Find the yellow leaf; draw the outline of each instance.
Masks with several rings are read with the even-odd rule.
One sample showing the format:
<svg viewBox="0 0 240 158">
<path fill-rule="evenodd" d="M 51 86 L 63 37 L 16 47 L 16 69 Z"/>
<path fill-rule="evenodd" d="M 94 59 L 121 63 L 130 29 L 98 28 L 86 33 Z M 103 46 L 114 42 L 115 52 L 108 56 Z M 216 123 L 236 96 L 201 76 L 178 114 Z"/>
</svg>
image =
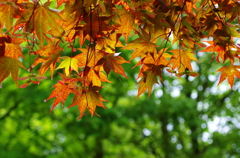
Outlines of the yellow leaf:
<svg viewBox="0 0 240 158">
<path fill-rule="evenodd" d="M 78 59 L 73 58 L 66 56 L 60 58 L 64 59 L 61 63 L 56 69 L 60 69 L 63 68 L 65 69 L 65 73 L 67 77 L 71 71 L 74 70 L 77 72 L 78 72 Z"/>
<path fill-rule="evenodd" d="M 105 51 L 109 53 L 115 53 L 115 47 L 122 47 L 122 43 L 121 45 L 120 41 L 118 41 L 116 33 L 112 34 L 109 37 L 105 38 L 98 38 L 96 44 L 97 42 L 96 49 L 102 50 L 103 48 L 104 50 Z"/>
<path fill-rule="evenodd" d="M 128 39 L 128 37 L 133 27 L 134 29 L 134 16 L 124 8 L 120 9 L 118 9 L 116 10 L 117 16 L 118 18 L 116 22 L 122 25 L 118 28 L 118 30 L 119 28 L 118 33 L 125 34 L 125 39 Z"/>
<path fill-rule="evenodd" d="M 135 50 L 134 51 L 130 59 L 131 60 L 135 58 L 140 56 L 143 57 L 148 53 L 152 53 L 156 54 L 157 53 L 156 46 L 157 48 L 156 44 L 157 40 L 156 40 L 159 34 L 159 32 L 150 32 L 152 31 L 147 32 L 142 29 L 141 28 L 141 32 L 142 33 L 138 32 L 139 38 L 136 39 L 126 46 L 121 49 Z"/>
<path fill-rule="evenodd" d="M 9 30 L 12 28 L 13 21 L 14 19 L 14 15 L 15 17 L 18 13 L 19 15 L 18 11 L 18 7 L 16 6 L 12 3 L 8 3 L 4 4 L 0 4 L 0 23 L 1 25 L 5 24 L 6 29 Z M 1 30 L 3 26 L 0 26 Z"/>
</svg>

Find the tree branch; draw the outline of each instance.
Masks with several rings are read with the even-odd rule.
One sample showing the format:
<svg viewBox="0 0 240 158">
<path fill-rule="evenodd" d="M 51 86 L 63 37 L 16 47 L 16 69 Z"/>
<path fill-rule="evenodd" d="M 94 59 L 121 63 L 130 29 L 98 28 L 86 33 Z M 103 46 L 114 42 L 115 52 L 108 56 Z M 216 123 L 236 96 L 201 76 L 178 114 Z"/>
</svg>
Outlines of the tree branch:
<svg viewBox="0 0 240 158">
<path fill-rule="evenodd" d="M 12 111 L 18 107 L 20 101 L 17 101 L 14 106 L 13 106 L 9 109 L 7 113 L 5 113 L 1 118 L 0 116 L 0 120 L 3 120 L 10 115 Z"/>
</svg>

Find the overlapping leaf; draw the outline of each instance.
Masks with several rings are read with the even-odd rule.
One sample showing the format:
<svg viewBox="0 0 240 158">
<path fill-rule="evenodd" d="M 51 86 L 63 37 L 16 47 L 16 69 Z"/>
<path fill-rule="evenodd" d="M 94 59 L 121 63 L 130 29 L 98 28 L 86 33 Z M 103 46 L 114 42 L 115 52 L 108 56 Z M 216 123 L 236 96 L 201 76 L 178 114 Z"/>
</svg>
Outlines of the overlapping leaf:
<svg viewBox="0 0 240 158">
<path fill-rule="evenodd" d="M 0 57 L 0 83 L 7 77 L 11 74 L 11 75 L 13 79 L 16 84 L 17 86 L 18 84 L 18 75 L 19 67 L 25 68 L 23 64 L 18 60 L 8 57 Z"/>
<path fill-rule="evenodd" d="M 156 54 L 157 50 L 156 49 L 156 39 L 158 39 L 154 36 L 159 35 L 156 33 L 155 35 L 150 32 L 148 33 L 143 30 L 142 29 L 142 33 L 138 33 L 138 35 L 141 37 L 131 42 L 131 43 L 124 47 L 122 48 L 125 49 L 134 50 L 134 52 L 133 52 L 130 60 L 134 59 L 135 58 L 140 56 L 142 57 L 148 53 L 152 53 Z"/>
<path fill-rule="evenodd" d="M 126 63 L 130 63 L 127 61 L 122 57 L 117 54 L 108 54 L 107 52 L 106 57 L 105 57 L 99 60 L 98 65 L 103 65 L 104 70 L 108 75 L 111 70 L 121 75 L 122 75 L 127 78 L 126 74 L 125 74 L 124 70 L 121 65 L 121 64 Z"/>
<path fill-rule="evenodd" d="M 53 74 L 56 67 L 56 62 L 59 61 L 59 58 L 61 54 L 61 52 L 60 48 L 52 45 L 48 45 L 41 48 L 41 49 L 36 52 L 36 53 L 40 55 L 40 57 L 36 58 L 32 66 L 34 67 L 35 66 L 41 63 L 43 63 L 42 64 L 39 70 L 39 74 L 41 75 L 45 74 L 46 71 L 50 68 L 51 75 L 53 78 Z"/>
<path fill-rule="evenodd" d="M 85 78 L 87 82 L 88 80 L 89 82 L 89 84 L 83 83 L 86 85 L 92 84 L 90 85 L 94 86 L 101 87 L 102 82 L 110 82 L 107 78 L 105 74 L 99 70 L 101 68 L 98 66 L 94 68 L 95 69 L 88 67 L 87 68 L 86 66 L 85 71 L 84 71 L 79 75 Z"/>
<path fill-rule="evenodd" d="M 62 103 L 63 106 L 64 104 L 64 103 L 69 94 L 73 92 L 72 87 L 69 87 L 68 83 L 66 83 L 63 81 L 59 81 L 58 83 L 53 86 L 54 88 L 55 86 L 55 88 L 50 95 L 46 100 L 46 101 L 52 98 L 56 97 L 54 101 L 52 106 L 51 111 L 60 103 Z"/>
<path fill-rule="evenodd" d="M 11 37 L 7 35 L 2 35 L 4 36 L 0 36 L 0 57 L 1 57 L 5 56 L 6 50 L 5 51 L 6 47 L 6 43 L 11 43 L 12 41 Z"/>
<path fill-rule="evenodd" d="M 42 7 L 39 3 L 33 4 L 28 4 L 29 9 L 25 9 L 25 5 L 23 5 L 25 10 L 21 17 L 17 22 L 17 24 L 25 23 L 25 29 L 27 32 L 31 32 L 35 31 L 40 43 L 42 46 L 45 38 L 45 34 L 48 34 L 48 32 L 51 28 L 52 31 L 51 32 L 54 36 L 59 37 L 63 36 L 64 30 L 56 21 L 58 20 L 62 20 L 62 19 L 56 11 L 52 10 L 48 7 L 50 3 L 46 2 Z"/>
<path fill-rule="evenodd" d="M 78 108 L 80 115 L 79 119 L 80 118 L 81 118 L 86 114 L 84 113 L 86 109 L 90 112 L 90 113 L 92 117 L 95 113 L 96 107 L 98 106 L 104 108 L 105 108 L 103 101 L 105 101 L 106 102 L 98 92 L 98 89 L 101 87 L 90 87 L 89 90 L 78 90 L 80 91 L 77 96 L 76 94 L 75 96 L 72 103 L 69 107 L 70 107 L 78 105 Z"/>
<path fill-rule="evenodd" d="M 191 51 L 191 49 L 182 50 L 176 49 L 174 50 L 168 51 L 173 53 L 173 55 L 170 60 L 170 63 L 172 63 L 172 69 L 173 69 L 177 68 L 180 73 L 185 71 L 186 67 L 187 68 L 192 71 L 193 71 L 191 64 L 191 60 L 194 60 L 199 62 L 194 56 L 194 55 Z"/>
<path fill-rule="evenodd" d="M 116 20 L 117 18 L 116 22 L 119 24 L 121 24 L 119 28 L 118 29 L 118 33 L 124 34 L 126 39 L 128 39 L 128 37 L 131 31 L 134 27 L 134 16 L 124 8 L 120 9 L 116 9 L 116 13 L 117 15 Z"/>
<path fill-rule="evenodd" d="M 143 73 L 145 74 L 144 75 L 143 78 L 137 83 L 140 84 L 138 91 L 138 93 L 137 97 L 138 97 L 144 92 L 147 90 L 148 90 L 148 95 L 149 97 L 152 91 L 152 88 L 155 83 L 159 83 L 157 82 L 157 78 L 156 75 L 151 72 L 152 71 L 147 71 Z"/>
<path fill-rule="evenodd" d="M 146 91 L 150 94 L 155 83 L 158 83 L 158 77 L 163 81 L 164 69 L 173 74 L 179 77 L 183 75 L 197 76 L 198 72 L 194 72 L 190 62 L 195 61 L 199 62 L 194 56 L 195 52 L 204 47 L 203 52 L 217 52 L 216 60 L 221 64 L 229 59 L 232 65 L 223 67 L 217 71 L 222 72 L 219 83 L 227 79 L 232 88 L 234 83 L 234 76 L 239 78 L 239 67 L 237 64 L 240 58 L 240 46 L 236 41 L 239 36 L 239 2 L 224 0 L 220 2 L 216 0 L 209 1 L 185 0 L 176 0 L 172 1 L 166 0 L 140 0 L 142 1 L 118 0 L 114 1 L 108 0 L 76 0 L 72 1 L 68 0 L 57 0 L 56 3 L 50 3 L 54 1 L 24 0 L 0 0 L 0 27 L 2 31 L 0 38 L 0 83 L 11 74 L 16 84 L 19 68 L 24 66 L 19 60 L 26 62 L 31 65 L 29 74 L 25 77 L 18 78 L 28 80 L 19 87 L 25 88 L 30 83 L 39 83 L 41 79 L 46 78 L 43 76 L 49 68 L 52 78 L 56 69 L 64 69 L 64 75 L 61 75 L 62 79 L 53 87 L 55 88 L 48 99 L 55 98 L 52 109 L 60 103 L 64 103 L 70 93 L 74 93 L 75 97 L 71 106 L 78 106 L 80 113 L 80 117 L 82 117 L 87 108 L 93 116 L 97 106 L 103 107 L 104 100 L 99 93 L 103 82 L 110 82 L 107 77 L 111 70 L 126 77 L 122 64 L 129 63 L 116 52 L 119 48 L 124 49 L 133 50 L 130 59 L 132 62 L 138 61 L 135 67 L 140 65 L 140 71 L 138 77 L 142 79 L 138 82 L 139 86 L 138 97 Z M 202 43 L 203 39 L 208 41 L 206 46 Z M 34 72 L 39 72 L 38 76 Z M 125 36 L 125 40 L 121 36 Z"/>
<path fill-rule="evenodd" d="M 237 76 L 235 77 L 240 78 L 240 70 L 239 72 L 240 66 L 235 65 L 231 65 L 229 66 L 225 66 L 219 69 L 218 71 L 222 72 L 218 85 L 223 81 L 226 79 L 228 80 L 228 82 L 230 85 L 232 87 L 234 83 L 234 76 Z"/>
<path fill-rule="evenodd" d="M 22 53 L 22 48 L 20 46 L 21 43 L 25 41 L 24 39 L 19 38 L 15 39 L 17 38 L 10 40 L 13 42 L 9 43 L 11 42 L 5 42 L 5 47 L 6 45 L 5 52 L 5 56 L 11 57 L 18 60 L 20 56 L 21 57 L 24 58 L 24 55 Z"/>
<path fill-rule="evenodd" d="M 14 17 L 15 17 L 19 16 L 19 12 L 20 14 L 18 7 L 13 3 L 3 3 L 5 4 L 0 4 L 0 29 L 2 29 L 4 25 L 8 31 L 9 30 L 13 27 L 13 23 Z"/>
</svg>

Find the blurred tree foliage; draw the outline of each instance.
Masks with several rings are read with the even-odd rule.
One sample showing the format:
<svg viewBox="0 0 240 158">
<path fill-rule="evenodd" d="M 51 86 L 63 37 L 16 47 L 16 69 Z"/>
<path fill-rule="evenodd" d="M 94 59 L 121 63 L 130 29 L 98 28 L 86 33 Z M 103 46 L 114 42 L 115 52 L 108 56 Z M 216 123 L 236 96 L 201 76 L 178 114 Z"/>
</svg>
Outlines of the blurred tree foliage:
<svg viewBox="0 0 240 158">
<path fill-rule="evenodd" d="M 57 78 L 53 81 L 46 80 L 39 85 L 31 85 L 25 89 L 16 89 L 11 80 L 7 80 L 4 84 L 4 93 L 1 89 L 0 108 L 0 158 L 36 158 L 40 157 L 53 158 L 67 158 L 65 157 L 77 158 L 81 157 L 88 158 L 174 158 L 202 157 L 207 158 L 219 157 L 224 158 L 237 158 L 240 154 L 240 142 L 238 141 L 240 137 L 239 96 L 240 86 L 237 82 L 234 92 L 230 90 L 229 85 L 223 83 L 217 87 L 217 78 L 212 75 L 220 65 L 216 63 L 209 61 L 210 55 L 204 55 L 197 53 L 202 64 L 200 65 L 195 64 L 195 69 L 202 75 L 194 78 L 190 77 L 180 78 L 180 79 L 168 76 L 163 76 L 165 81 L 154 87 L 153 92 L 149 99 L 146 93 L 136 100 L 137 88 L 136 83 L 134 79 L 126 79 L 121 76 L 114 73 L 110 73 L 110 80 L 114 83 L 104 85 L 105 87 L 101 92 L 108 102 L 105 105 L 107 109 L 98 108 L 98 113 L 102 117 L 90 117 L 89 114 L 81 119 L 77 119 L 78 114 L 77 107 L 69 109 L 60 105 L 50 114 L 49 110 L 51 106 L 49 102 L 44 102 L 43 98 L 47 98 L 50 92 L 49 87 L 55 82 L 57 82 Z M 134 64 L 132 65 L 124 65 L 128 73 L 128 78 L 135 78 L 139 68 L 131 69 Z M 121 54 L 128 60 L 131 53 L 125 51 Z M 70 105 L 71 97 L 65 104 Z"/>
</svg>

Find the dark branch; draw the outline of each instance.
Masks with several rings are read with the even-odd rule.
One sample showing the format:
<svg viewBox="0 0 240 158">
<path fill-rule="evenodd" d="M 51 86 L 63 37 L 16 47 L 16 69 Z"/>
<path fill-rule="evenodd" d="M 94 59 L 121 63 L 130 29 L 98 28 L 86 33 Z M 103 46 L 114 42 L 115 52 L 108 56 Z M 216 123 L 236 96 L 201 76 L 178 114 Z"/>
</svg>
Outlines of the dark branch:
<svg viewBox="0 0 240 158">
<path fill-rule="evenodd" d="M 9 109 L 7 113 L 5 113 L 1 118 L 0 116 L 0 120 L 3 120 L 10 115 L 12 111 L 18 107 L 20 101 L 17 101 L 14 106 Z"/>
</svg>

